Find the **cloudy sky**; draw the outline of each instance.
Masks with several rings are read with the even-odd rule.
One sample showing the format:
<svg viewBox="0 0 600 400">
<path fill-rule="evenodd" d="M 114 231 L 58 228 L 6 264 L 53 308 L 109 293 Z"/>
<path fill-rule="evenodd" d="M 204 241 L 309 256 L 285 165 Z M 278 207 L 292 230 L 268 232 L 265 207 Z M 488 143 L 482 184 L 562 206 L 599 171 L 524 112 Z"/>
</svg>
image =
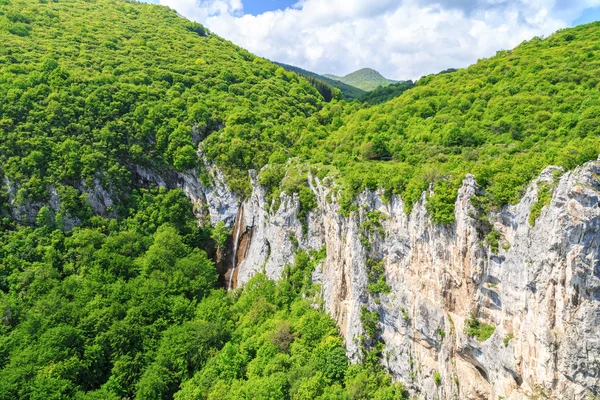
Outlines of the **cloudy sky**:
<svg viewBox="0 0 600 400">
<path fill-rule="evenodd" d="M 390 79 L 413 79 L 451 67 L 464 67 L 501 49 L 509 49 L 534 36 L 547 36 L 558 29 L 600 18 L 600 0 L 294 0 L 154 0 L 177 10 L 180 14 L 204 24 L 212 31 L 254 53 L 272 60 L 291 64 L 316 72 L 343 75 L 363 67 L 374 68 Z"/>
</svg>

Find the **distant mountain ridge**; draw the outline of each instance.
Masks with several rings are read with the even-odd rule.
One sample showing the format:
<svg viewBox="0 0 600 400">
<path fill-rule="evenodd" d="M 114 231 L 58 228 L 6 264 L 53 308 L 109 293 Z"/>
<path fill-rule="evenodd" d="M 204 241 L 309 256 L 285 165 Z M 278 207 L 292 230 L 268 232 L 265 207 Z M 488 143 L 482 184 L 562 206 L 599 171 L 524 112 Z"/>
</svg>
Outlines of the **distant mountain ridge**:
<svg viewBox="0 0 600 400">
<path fill-rule="evenodd" d="M 343 82 L 338 79 L 331 79 L 325 76 L 314 73 L 295 66 L 277 62 L 272 62 L 275 64 L 280 66 L 285 69 L 289 71 L 294 72 L 300 75 L 318 80 L 334 88 L 339 89 L 342 93 L 345 99 L 350 100 L 359 98 L 363 96 L 366 92 L 354 86 L 347 84 Z"/>
<path fill-rule="evenodd" d="M 325 74 L 324 76 L 329 79 L 342 82 L 346 84 L 360 89 L 364 91 L 371 91 L 381 86 L 385 87 L 397 81 L 390 80 L 384 77 L 377 71 L 370 68 L 364 68 L 342 77 L 329 74 Z"/>
</svg>

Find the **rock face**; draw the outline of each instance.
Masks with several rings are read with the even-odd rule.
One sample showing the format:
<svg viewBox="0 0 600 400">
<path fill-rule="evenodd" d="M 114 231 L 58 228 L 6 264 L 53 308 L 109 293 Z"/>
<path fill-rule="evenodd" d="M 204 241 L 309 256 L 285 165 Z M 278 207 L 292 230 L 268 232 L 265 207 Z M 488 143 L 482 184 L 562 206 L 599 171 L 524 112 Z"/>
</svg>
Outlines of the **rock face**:
<svg viewBox="0 0 600 400">
<path fill-rule="evenodd" d="M 286 264 L 292 264 L 296 249 L 327 249 L 327 259 L 313 277 L 321 283 L 325 308 L 337 322 L 346 340 L 348 353 L 355 358 L 360 356 L 359 342 L 363 329 L 360 318 L 363 306 L 379 315 L 379 338 L 386 344 L 382 361 L 394 376 L 406 383 L 416 396 L 423 399 L 516 399 L 529 398 L 583 399 L 600 395 L 600 163 L 591 162 L 558 178 L 560 170 L 549 166 L 530 186 L 520 203 L 490 216 L 491 225 L 482 223 L 471 201 L 478 190 L 473 176 L 466 176 L 456 202 L 455 223 L 450 226 L 435 225 L 426 212 L 426 193 L 408 215 L 400 198 L 384 201 L 380 192 L 364 192 L 355 200 L 359 210 L 343 216 L 333 190 L 316 178 L 309 180 L 319 206 L 309 214 L 307 234 L 297 217 L 300 204 L 297 197 L 282 195 L 279 209 L 270 211 L 265 194 L 252 172 L 253 194 L 241 207 L 240 218 L 243 246 L 238 246 L 235 284 L 242 285 L 258 272 L 265 272 L 270 278 L 279 279 Z M 382 262 L 389 293 L 370 293 L 369 288 L 369 262 Z M 465 333 L 465 324 L 474 317 L 495 329 L 491 337 L 481 342 Z M 531 227 L 530 214 L 541 186 L 553 187 L 552 199 Z"/>
<path fill-rule="evenodd" d="M 335 188 L 309 175 L 309 184 L 319 205 L 309 213 L 305 227 L 299 220 L 300 198 L 282 194 L 278 208 L 267 203 L 265 190 L 259 185 L 256 174 L 251 172 L 253 194 L 243 204 L 228 190 L 222 173 L 205 161 L 205 169 L 212 184 L 203 184 L 194 172 L 157 171 L 137 166 L 130 167 L 135 186 L 155 185 L 182 189 L 192 201 L 200 224 L 223 222 L 236 233 L 230 252 L 222 255 L 225 287 L 245 284 L 256 273 L 263 272 L 273 279 L 280 278 L 285 266 L 294 262 L 295 251 L 326 248 L 327 257 L 312 277 L 321 284 L 325 308 L 337 322 L 346 341 L 348 353 L 354 359 L 361 357 L 362 313 L 364 309 L 379 315 L 377 338 L 385 344 L 382 363 L 420 399 L 522 399 L 526 398 L 595 399 L 600 393 L 600 162 L 591 162 L 563 175 L 557 168 L 548 167 L 528 189 L 522 200 L 483 221 L 471 199 L 479 192 L 473 176 L 466 176 L 455 205 L 455 222 L 449 226 L 435 225 L 426 211 L 426 192 L 407 216 L 403 201 L 396 196 L 385 202 L 381 192 L 364 191 L 355 201 L 356 211 L 344 216 L 337 200 Z M 6 180 L 13 218 L 30 223 L 43 205 L 57 212 L 61 206 L 57 192 L 51 189 L 48 204 L 15 204 L 18 187 Z M 97 182 L 90 188 L 82 181 L 80 190 L 87 193 L 92 209 L 101 215 L 111 214 L 112 193 Z M 494 330 L 490 337 L 482 341 L 465 333 L 465 326 L 474 319 Z M 375 293 L 369 271 L 373 263 L 383 266 L 386 289 Z M 552 187 L 552 201 L 543 207 L 538 219 L 531 217 L 532 206 L 538 205 L 538 190 Z"/>
<path fill-rule="evenodd" d="M 178 172 L 171 169 L 153 169 L 138 165 L 129 165 L 134 187 L 148 187 L 153 185 L 170 189 L 181 189 L 192 202 L 194 207 L 194 212 L 200 225 L 215 225 L 220 221 L 224 221 L 227 227 L 231 228 L 235 222 L 239 207 L 239 199 L 228 189 L 221 171 L 203 158 L 203 168 L 211 184 L 204 184 L 199 178 L 195 170 L 191 170 L 184 172 Z M 22 223 L 33 224 L 40 209 L 44 206 L 48 206 L 55 213 L 61 211 L 62 205 L 59 194 L 54 186 L 49 187 L 48 200 L 42 202 L 18 201 L 18 185 L 9 179 L 5 177 L 3 182 L 7 192 L 12 218 Z M 106 188 L 102 186 L 100 179 L 96 178 L 91 186 L 83 179 L 74 187 L 86 196 L 92 211 L 96 214 L 114 218 L 116 214 L 112 208 L 115 204 L 120 194 L 114 192 L 111 187 Z M 82 222 L 76 218 L 65 218 L 65 227 L 68 231 Z M 200 157 L 204 156 L 199 152 Z"/>
</svg>

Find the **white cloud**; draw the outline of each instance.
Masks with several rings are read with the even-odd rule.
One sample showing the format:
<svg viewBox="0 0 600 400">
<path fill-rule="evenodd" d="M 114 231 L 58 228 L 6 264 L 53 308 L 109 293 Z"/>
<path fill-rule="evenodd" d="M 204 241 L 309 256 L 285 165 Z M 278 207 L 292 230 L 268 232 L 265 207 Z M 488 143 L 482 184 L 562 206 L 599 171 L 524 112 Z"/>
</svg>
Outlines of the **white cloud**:
<svg viewBox="0 0 600 400">
<path fill-rule="evenodd" d="M 200 22 L 219 35 L 261 56 L 321 73 L 332 73 L 342 75 L 363 67 L 372 67 L 391 79 L 413 79 L 451 67 L 464 67 L 483 57 L 489 57 L 498 50 L 511 48 L 523 41 L 537 35 L 548 35 L 560 28 L 566 27 L 586 8 L 600 5 L 600 0 L 302 0 L 296 7 L 257 15 L 243 15 L 243 0 L 160 0 L 161 4 L 170 6 L 186 17 Z"/>
</svg>

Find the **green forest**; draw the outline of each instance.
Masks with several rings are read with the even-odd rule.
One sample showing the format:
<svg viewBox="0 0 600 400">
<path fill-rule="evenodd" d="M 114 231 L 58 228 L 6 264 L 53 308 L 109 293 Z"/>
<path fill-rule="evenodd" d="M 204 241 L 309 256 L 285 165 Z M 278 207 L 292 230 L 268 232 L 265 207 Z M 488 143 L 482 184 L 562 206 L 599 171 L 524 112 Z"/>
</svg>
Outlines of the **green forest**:
<svg viewBox="0 0 600 400">
<path fill-rule="evenodd" d="M 364 363 L 350 366 L 336 324 L 325 314 L 312 306 L 318 291 L 310 282 L 310 274 L 324 253 L 298 253 L 294 264 L 285 269 L 285 279 L 275 282 L 257 274 L 242 290 L 230 293 L 216 288 L 217 274 L 204 249 L 211 233 L 196 226 L 190 203 L 182 191 L 153 191 L 135 191 L 129 215 L 118 221 L 95 216 L 84 226 L 65 233 L 47 211 L 40 212 L 36 227 L 11 227 L 0 235 L 0 309 L 3 315 L 0 330 L 0 399 L 241 399 L 402 399 L 405 391 L 401 384 L 393 384 L 372 353 L 366 355 Z"/>
<path fill-rule="evenodd" d="M 299 193 L 303 213 L 316 206 L 307 182 L 308 173 L 333 179 L 344 213 L 355 212 L 354 196 L 368 188 L 403 198 L 406 213 L 431 184 L 435 188 L 426 205 L 437 224 L 452 224 L 457 191 L 466 174 L 473 173 L 482 191 L 479 201 L 485 211 L 518 201 L 526 185 L 549 164 L 571 169 L 600 154 L 600 23 L 560 31 L 546 39 L 536 38 L 463 69 L 379 88 L 355 100 L 346 100 L 335 90 L 247 52 L 165 7 L 118 0 L 0 0 L 0 317 L 0 399 L 300 399 L 397 400 L 406 397 L 405 385 L 393 382 L 379 364 L 380 346 L 364 344 L 358 364 L 349 361 L 337 326 L 323 311 L 318 288 L 309 279 L 325 252 L 299 252 L 279 282 L 258 274 L 244 288 L 228 292 L 219 287 L 214 262 L 216 228 L 198 226 L 191 204 L 182 191 L 135 187 L 132 172 L 136 165 L 171 171 L 193 171 L 201 180 L 206 175 L 197 149 L 224 172 L 228 186 L 243 200 L 251 193 L 248 169 L 261 170 L 259 179 L 274 200 L 280 192 Z M 93 214 L 85 192 L 97 183 L 115 195 L 110 217 Z M 16 206 L 41 205 L 36 217 L 17 221 L 12 212 Z M 365 313 L 366 343 L 376 343 L 374 316 Z M 48 207 L 53 190 L 60 199 L 59 210 Z M 76 218 L 80 225 L 68 230 L 64 220 Z"/>
</svg>

